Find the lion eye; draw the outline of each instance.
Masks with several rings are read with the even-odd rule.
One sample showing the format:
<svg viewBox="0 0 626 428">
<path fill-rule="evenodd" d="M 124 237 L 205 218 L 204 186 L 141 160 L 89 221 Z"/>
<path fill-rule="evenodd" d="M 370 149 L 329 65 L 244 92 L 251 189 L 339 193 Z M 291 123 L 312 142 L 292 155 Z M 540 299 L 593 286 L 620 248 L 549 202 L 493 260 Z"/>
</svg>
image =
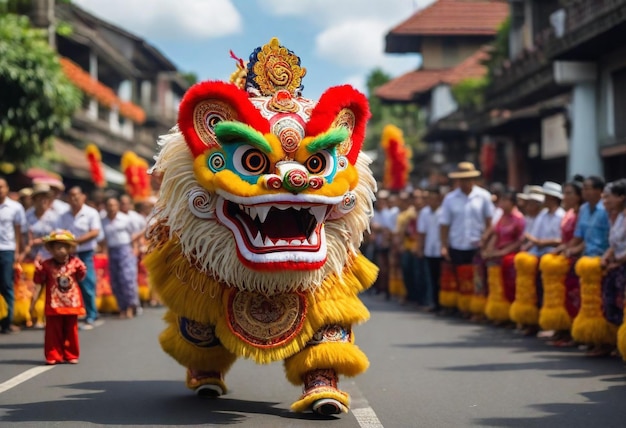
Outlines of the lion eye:
<svg viewBox="0 0 626 428">
<path fill-rule="evenodd" d="M 247 145 L 237 148 L 234 154 L 234 165 L 239 173 L 247 175 L 257 175 L 269 173 L 269 160 L 265 154 L 257 148 Z"/>
<path fill-rule="evenodd" d="M 324 150 L 310 156 L 305 162 L 304 165 L 306 167 L 310 174 L 319 175 L 326 175 L 332 172 L 334 165 L 334 158 L 332 154 L 325 150 Z"/>
</svg>

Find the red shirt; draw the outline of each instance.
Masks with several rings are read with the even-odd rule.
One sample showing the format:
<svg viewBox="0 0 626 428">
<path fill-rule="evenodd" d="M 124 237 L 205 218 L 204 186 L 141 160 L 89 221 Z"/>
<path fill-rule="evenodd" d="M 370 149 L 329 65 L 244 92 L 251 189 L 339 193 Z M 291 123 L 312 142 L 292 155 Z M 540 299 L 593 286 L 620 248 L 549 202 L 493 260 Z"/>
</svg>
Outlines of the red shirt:
<svg viewBox="0 0 626 428">
<path fill-rule="evenodd" d="M 44 261 L 36 270 L 34 278 L 34 282 L 41 285 L 46 288 L 45 315 L 85 315 L 84 305 L 78 282 L 86 276 L 86 267 L 82 261 L 76 256 L 71 256 L 66 264 L 60 264 L 51 258 Z"/>
<path fill-rule="evenodd" d="M 521 239 L 524 233 L 525 225 L 525 220 L 523 215 L 515 207 L 511 213 L 512 214 L 503 214 L 494 229 L 496 236 L 495 249 L 501 249 Z"/>
</svg>

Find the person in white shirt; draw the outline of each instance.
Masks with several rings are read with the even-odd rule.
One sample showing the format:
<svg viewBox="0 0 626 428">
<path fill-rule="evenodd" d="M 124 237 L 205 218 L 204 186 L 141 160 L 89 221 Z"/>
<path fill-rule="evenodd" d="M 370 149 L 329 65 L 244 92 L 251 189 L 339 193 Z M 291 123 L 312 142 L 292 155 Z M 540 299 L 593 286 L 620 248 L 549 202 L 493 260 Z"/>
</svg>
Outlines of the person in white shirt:
<svg viewBox="0 0 626 428">
<path fill-rule="evenodd" d="M 134 244 L 143 232 L 137 229 L 137 224 L 133 222 L 130 216 L 120 211 L 120 202 L 111 196 L 105 202 L 106 215 L 102 220 L 104 235 L 109 261 L 109 270 L 111 286 L 119 307 L 121 318 L 133 318 L 139 305 L 137 278 L 137 258 L 133 249 Z"/>
<path fill-rule="evenodd" d="M 457 170 L 449 174 L 450 178 L 456 180 L 457 188 L 446 195 L 442 204 L 440 222 L 441 256 L 453 265 L 459 288 L 458 292 L 457 307 L 462 314 L 469 316 L 472 298 L 484 300 L 486 295 L 481 283 L 479 289 L 475 289 L 474 276 L 474 260 L 485 238 L 485 234 L 490 228 L 495 208 L 492 202 L 490 193 L 486 190 L 477 186 L 474 181 L 481 175 L 471 162 L 460 162 Z"/>
<path fill-rule="evenodd" d="M 79 284 L 82 293 L 86 311 L 86 315 L 85 324 L 80 328 L 89 330 L 96 326 L 95 322 L 98 317 L 98 313 L 96 305 L 96 273 L 94 265 L 94 253 L 97 247 L 97 240 L 102 228 L 100 215 L 97 210 L 85 204 L 86 196 L 80 187 L 74 186 L 68 192 L 70 210 L 61 215 L 58 222 L 57 228 L 67 230 L 73 234 L 76 238 L 77 245 L 77 255 L 85 264 L 87 268 L 87 275 Z"/>
<path fill-rule="evenodd" d="M 561 201 L 563 197 L 561 185 L 553 182 L 545 182 L 542 188 L 542 192 L 545 197 L 545 209 L 541 211 L 535 220 L 529 233 L 526 234 L 526 242 L 522 249 L 538 257 L 540 257 L 554 249 L 561 243 L 561 222 L 566 212 L 561 207 Z"/>
<path fill-rule="evenodd" d="M 4 299 L 7 305 L 7 315 L 0 320 L 0 334 L 10 334 L 19 332 L 19 328 L 12 324 L 15 298 L 14 293 L 14 264 L 19 261 L 19 255 L 22 250 L 22 231 L 25 226 L 25 213 L 23 207 L 19 202 L 11 200 L 8 196 L 9 192 L 8 182 L 4 178 L 0 178 L 0 293 Z"/>
<path fill-rule="evenodd" d="M 55 178 L 50 177 L 48 178 L 39 178 L 33 180 L 33 185 L 41 184 L 45 184 L 49 186 L 51 190 L 52 204 L 52 208 L 60 215 L 64 213 L 70 209 L 70 205 L 62 200 L 61 197 L 65 189 L 65 187 L 62 181 Z"/>
<path fill-rule="evenodd" d="M 434 311 L 440 311 L 439 294 L 441 270 L 441 248 L 439 224 L 441 210 L 442 196 L 439 187 L 432 187 L 428 189 L 427 198 L 427 206 L 422 209 L 417 220 L 417 230 L 418 234 L 416 251 L 418 259 L 424 257 L 426 261 L 426 281 Z"/>
</svg>

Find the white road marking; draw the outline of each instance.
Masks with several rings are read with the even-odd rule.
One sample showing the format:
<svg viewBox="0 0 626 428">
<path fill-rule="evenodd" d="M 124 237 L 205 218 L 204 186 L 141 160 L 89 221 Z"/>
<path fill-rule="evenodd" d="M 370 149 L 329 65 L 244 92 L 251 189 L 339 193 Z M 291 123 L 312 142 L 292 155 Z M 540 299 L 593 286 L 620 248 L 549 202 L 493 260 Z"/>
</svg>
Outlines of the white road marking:
<svg viewBox="0 0 626 428">
<path fill-rule="evenodd" d="M 0 394 L 30 379 L 55 367 L 51 365 L 49 366 L 40 366 L 34 367 L 6 381 L 0 385 Z"/>
<path fill-rule="evenodd" d="M 384 428 L 382 424 L 364 396 L 359 389 L 355 382 L 351 382 L 349 390 L 351 397 L 351 411 L 355 417 L 361 428 Z"/>
</svg>

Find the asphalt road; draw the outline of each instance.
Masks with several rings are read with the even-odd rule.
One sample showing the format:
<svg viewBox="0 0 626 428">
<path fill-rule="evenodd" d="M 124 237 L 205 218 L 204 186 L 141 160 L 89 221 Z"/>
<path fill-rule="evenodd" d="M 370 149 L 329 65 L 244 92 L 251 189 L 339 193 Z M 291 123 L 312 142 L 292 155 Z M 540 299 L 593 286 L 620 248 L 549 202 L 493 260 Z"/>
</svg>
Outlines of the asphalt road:
<svg viewBox="0 0 626 428">
<path fill-rule="evenodd" d="M 301 393 L 286 381 L 280 363 L 260 367 L 248 361 L 238 361 L 226 378 L 231 392 L 216 400 L 197 398 L 183 386 L 184 370 L 160 350 L 156 337 L 162 328 L 163 309 L 146 309 L 143 316 L 132 320 L 105 319 L 105 324 L 91 331 L 81 331 L 81 360 L 79 365 L 43 366 L 43 332 L 31 330 L 12 336 L 0 336 L 0 427 L 166 426 L 172 427 L 236 425 L 254 427 L 332 427 L 336 428 L 419 427 L 626 427 L 626 366 L 617 359 L 587 359 L 576 349 L 553 349 L 536 339 L 517 336 L 510 330 L 417 312 L 411 308 L 365 295 L 364 300 L 372 312 L 372 320 L 356 329 L 356 342 L 368 355 L 372 364 L 368 372 L 354 379 L 342 380 L 340 386 L 352 395 L 353 411 L 338 418 L 326 418 L 290 413 L 289 406 Z"/>
</svg>

